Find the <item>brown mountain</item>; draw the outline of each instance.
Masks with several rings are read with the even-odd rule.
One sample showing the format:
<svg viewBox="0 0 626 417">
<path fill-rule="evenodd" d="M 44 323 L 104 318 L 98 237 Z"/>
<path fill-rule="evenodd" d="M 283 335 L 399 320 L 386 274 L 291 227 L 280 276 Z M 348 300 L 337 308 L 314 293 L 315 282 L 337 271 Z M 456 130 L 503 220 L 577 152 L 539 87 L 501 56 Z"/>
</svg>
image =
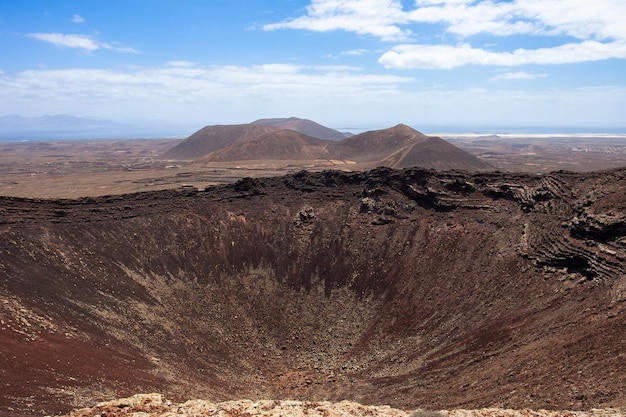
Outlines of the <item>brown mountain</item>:
<svg viewBox="0 0 626 417">
<path fill-rule="evenodd" d="M 427 136 L 405 125 L 401 124 L 388 129 L 368 131 L 329 145 L 327 152 L 329 159 L 351 159 L 360 162 L 376 162 L 381 161 L 391 154 L 404 147 L 413 144 L 426 140 Z"/>
<path fill-rule="evenodd" d="M 424 140 L 419 140 L 405 146 L 399 147 L 399 149 L 383 159 L 380 165 L 395 168 L 421 167 L 439 170 L 444 170 L 457 169 L 471 171 L 492 170 L 493 166 L 486 162 L 438 137 L 429 137 Z"/>
<path fill-rule="evenodd" d="M 349 161 L 358 165 L 354 168 L 367 169 L 379 166 L 402 168 L 417 166 L 441 170 L 459 169 L 471 171 L 494 169 L 493 167 L 470 154 L 439 138 L 429 137 L 403 124 L 387 129 L 371 131 L 340 140 L 331 141 L 310 137 L 290 129 L 274 130 L 254 136 L 258 132 L 249 126 L 264 126 L 274 129 L 280 124 L 278 121 L 290 119 L 261 119 L 268 122 L 277 121 L 273 125 L 260 124 L 229 126 L 227 130 L 222 126 L 211 126 L 203 129 L 175 147 L 168 155 L 181 154 L 181 148 L 188 153 L 200 153 L 200 144 L 207 150 L 210 143 L 215 149 L 205 156 L 196 159 L 199 163 L 244 161 L 249 160 L 271 160 L 280 161 L 307 160 L 311 163 L 326 161 Z M 237 136 L 245 132 L 247 136 Z M 217 144 L 223 145 L 216 149 Z"/>
<path fill-rule="evenodd" d="M 242 141 L 221 149 L 215 151 L 195 161 L 201 163 L 252 160 L 316 160 L 328 145 L 329 141 L 315 138 L 307 136 L 295 131 L 286 129 L 268 133 L 248 140 Z"/>
<path fill-rule="evenodd" d="M 366 172 L 302 172 L 282 177 L 249 179 L 199 192 L 185 189 L 67 200 L 0 198 L 0 416 L 53 415 L 107 399 L 127 397 L 138 392 L 160 392 L 176 402 L 192 398 L 206 398 L 216 402 L 231 399 L 353 400 L 366 404 L 384 404 L 405 409 L 439 409 L 496 407 L 523 409 L 584 409 L 626 406 L 626 192 L 626 170 L 579 174 L 560 172 L 544 175 L 444 172 L 416 169 L 394 170 L 385 168 Z M 135 411 L 111 410 L 111 416 Z"/>
<path fill-rule="evenodd" d="M 332 140 L 340 140 L 352 136 L 352 134 L 334 130 L 307 119 L 302 119 L 295 117 L 288 118 L 269 118 L 256 120 L 251 124 L 262 124 L 274 126 L 284 129 L 294 130 L 307 136 L 321 139 Z"/>
<path fill-rule="evenodd" d="M 235 143 L 257 137 L 264 134 L 280 130 L 279 127 L 261 124 L 239 124 L 237 125 L 216 125 L 206 126 L 193 134 L 163 155 L 164 157 L 174 159 L 197 159 L 207 154 Z"/>
<path fill-rule="evenodd" d="M 441 170 L 460 169 L 472 171 L 493 169 L 493 167 L 467 152 L 462 150 L 440 138 L 429 137 L 403 124 L 391 128 L 366 132 L 329 145 L 325 154 L 331 159 L 350 159 L 371 166 L 385 166 L 395 168 L 404 168 L 416 166 Z"/>
</svg>

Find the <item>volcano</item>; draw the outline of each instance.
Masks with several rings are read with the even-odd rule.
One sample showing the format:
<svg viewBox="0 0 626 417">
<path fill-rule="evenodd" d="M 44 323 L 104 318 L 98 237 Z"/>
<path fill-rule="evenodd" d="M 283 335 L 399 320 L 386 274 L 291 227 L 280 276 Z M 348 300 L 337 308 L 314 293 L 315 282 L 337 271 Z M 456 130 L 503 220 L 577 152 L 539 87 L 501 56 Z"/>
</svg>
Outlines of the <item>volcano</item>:
<svg viewBox="0 0 626 417">
<path fill-rule="evenodd" d="M 482 171 L 494 169 L 491 165 L 438 137 L 429 137 L 406 125 L 401 124 L 391 128 L 366 132 L 338 140 L 329 140 L 318 137 L 313 137 L 289 128 L 281 129 L 275 126 L 291 126 L 302 121 L 302 119 L 262 119 L 249 125 L 209 126 L 198 131 L 165 154 L 167 158 L 191 159 L 194 155 L 197 163 L 257 161 L 275 162 L 280 161 L 299 161 L 313 165 L 328 163 L 352 164 L 355 169 L 370 169 L 380 166 L 395 168 L 404 168 L 417 167 L 441 170 L 457 169 L 471 171 Z"/>
<path fill-rule="evenodd" d="M 238 399 L 350 400 L 409 409 L 435 409 L 497 407 L 511 408 L 584 409 L 626 405 L 626 214 L 626 170 L 579 174 L 557 172 L 547 175 L 445 172 L 429 170 L 381 168 L 365 172 L 303 172 L 281 177 L 246 179 L 224 186 L 64 200 L 0 198 L 0 415 L 57 414 L 107 399 L 125 397 L 140 392 L 160 392 L 172 399 L 209 398 L 215 401 Z"/>
</svg>

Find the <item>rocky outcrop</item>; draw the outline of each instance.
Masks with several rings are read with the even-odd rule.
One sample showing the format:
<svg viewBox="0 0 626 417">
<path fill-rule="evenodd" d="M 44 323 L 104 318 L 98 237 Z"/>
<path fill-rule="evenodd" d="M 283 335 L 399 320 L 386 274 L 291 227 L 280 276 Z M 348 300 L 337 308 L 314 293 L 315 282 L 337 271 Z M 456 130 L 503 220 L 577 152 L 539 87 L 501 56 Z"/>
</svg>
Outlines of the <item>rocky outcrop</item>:
<svg viewBox="0 0 626 417">
<path fill-rule="evenodd" d="M 161 394 L 141 394 L 129 398 L 101 403 L 94 407 L 75 411 L 67 415 L 67 417 L 134 416 L 156 417 L 193 416 L 201 417 L 206 416 L 231 417 L 237 416 L 248 417 L 260 416 L 273 417 L 285 416 L 296 417 L 314 416 L 325 417 L 336 417 L 361 416 L 366 415 L 382 417 L 409 417 L 409 413 L 386 406 L 364 406 L 360 404 L 347 401 L 336 403 L 321 401 L 317 402 L 266 400 L 253 401 L 249 400 L 240 400 L 215 403 L 203 400 L 193 400 L 178 404 L 164 400 Z"/>
<path fill-rule="evenodd" d="M 96 407 L 81 409 L 72 412 L 65 417 L 100 417 L 104 416 L 131 417 L 169 417 L 182 416 L 253 417 L 257 416 L 270 417 L 360 417 L 364 416 L 383 417 L 621 417 L 625 413 L 616 409 L 593 410 L 588 412 L 533 410 L 492 409 L 472 410 L 446 410 L 436 411 L 419 409 L 410 411 L 395 409 L 388 406 L 368 406 L 349 401 L 336 402 L 320 401 L 296 401 L 262 400 L 258 401 L 240 400 L 216 403 L 204 400 L 193 400 L 180 403 L 165 400 L 161 394 L 140 394 L 129 398 L 100 403 Z"/>
<path fill-rule="evenodd" d="M 606 241 L 622 241 L 626 234 L 626 215 L 622 212 L 608 211 L 610 212 L 599 214 L 595 214 L 584 208 L 581 213 L 572 219 L 570 225 L 570 231 L 573 236 L 580 238 L 588 238 Z"/>
</svg>

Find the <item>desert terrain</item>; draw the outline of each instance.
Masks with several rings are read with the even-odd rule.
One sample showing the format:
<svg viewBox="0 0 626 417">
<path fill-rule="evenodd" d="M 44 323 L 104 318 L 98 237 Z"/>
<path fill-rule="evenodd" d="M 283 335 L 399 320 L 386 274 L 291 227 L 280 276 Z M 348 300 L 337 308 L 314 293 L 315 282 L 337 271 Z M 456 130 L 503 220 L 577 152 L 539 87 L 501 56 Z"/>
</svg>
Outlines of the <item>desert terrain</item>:
<svg viewBox="0 0 626 417">
<path fill-rule="evenodd" d="M 40 198 L 72 198 L 138 192 L 180 187 L 185 185 L 200 188 L 213 185 L 230 183 L 245 177 L 260 177 L 280 175 L 306 170 L 313 172 L 334 169 L 345 171 L 371 169 L 373 165 L 361 164 L 351 160 L 319 158 L 306 160 L 298 159 L 255 159 L 228 161 L 194 161 L 204 155 L 202 150 L 191 148 L 188 153 L 168 156 L 168 151 L 183 142 L 184 138 L 174 139 L 38 141 L 0 142 L 0 195 Z M 545 173 L 561 170 L 576 172 L 590 172 L 626 166 L 626 135 L 519 135 L 448 134 L 441 137 L 491 165 L 493 169 L 508 172 Z M 293 127 L 294 121 L 289 119 L 286 125 Z"/>
<path fill-rule="evenodd" d="M 451 134 L 444 136 L 448 141 L 492 164 L 500 170 L 515 172 L 546 173 L 553 171 L 564 170 L 576 172 L 588 172 L 626 166 L 626 135 L 616 134 L 496 134 L 492 135 L 476 134 L 457 135 Z"/>
<path fill-rule="evenodd" d="M 587 168 L 588 154 L 562 141 L 563 153 L 537 152 L 539 165 L 529 165 L 528 147 L 496 145 L 491 151 L 473 138 L 456 138 L 459 149 L 401 125 L 365 135 L 323 139 L 276 130 L 240 140 L 240 135 L 197 157 L 173 157 L 176 150 L 193 149 L 188 139 L 0 143 L 0 416 L 67 415 L 82 415 L 260 415 L 282 407 L 310 415 L 420 415 L 418 410 L 444 410 L 442 416 L 478 415 L 463 410 L 489 408 L 480 415 L 622 415 L 626 402 L 626 173 L 617 151 L 600 164 L 601 154 L 592 158 L 602 171 Z M 162 393 L 88 407 L 103 401 L 151 392 Z M 428 154 L 429 167 L 406 166 Z M 548 172 L 566 162 L 581 169 Z M 311 151 L 321 146 L 327 158 L 311 158 Z M 284 140 L 298 143 L 286 155 Z M 274 160 L 266 154 L 282 150 Z"/>
</svg>

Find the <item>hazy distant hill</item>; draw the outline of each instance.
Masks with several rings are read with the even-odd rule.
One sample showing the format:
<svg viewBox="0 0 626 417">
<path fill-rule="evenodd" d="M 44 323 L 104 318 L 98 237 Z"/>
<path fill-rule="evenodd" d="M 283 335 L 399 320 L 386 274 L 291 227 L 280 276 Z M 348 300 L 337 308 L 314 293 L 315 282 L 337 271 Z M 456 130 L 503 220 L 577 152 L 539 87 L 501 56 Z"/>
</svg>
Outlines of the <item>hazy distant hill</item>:
<svg viewBox="0 0 626 417">
<path fill-rule="evenodd" d="M 27 130 L 60 128 L 63 129 L 69 128 L 100 127 L 109 127 L 130 126 L 128 125 L 106 120 L 83 118 L 60 114 L 58 115 L 46 115 L 38 117 L 27 117 L 14 114 L 9 115 L 0 116 L 0 127 L 10 129 L 18 129 Z"/>
<path fill-rule="evenodd" d="M 275 126 L 284 129 L 289 129 L 314 138 L 333 140 L 341 140 L 351 136 L 351 133 L 342 132 L 329 128 L 307 119 L 303 119 L 295 117 L 291 117 L 289 118 L 274 118 L 260 119 L 251 123 L 254 124 L 262 124 Z"/>
<path fill-rule="evenodd" d="M 103 120 L 77 117 L 62 114 L 56 115 L 46 115 L 38 117 L 27 117 L 14 114 L 9 115 L 0 116 L 0 140 L 46 139 L 54 138 L 61 139 L 107 137 L 112 135 L 117 136 L 119 133 L 133 130 L 134 126 L 127 124 L 119 123 L 107 120 Z"/>
</svg>

